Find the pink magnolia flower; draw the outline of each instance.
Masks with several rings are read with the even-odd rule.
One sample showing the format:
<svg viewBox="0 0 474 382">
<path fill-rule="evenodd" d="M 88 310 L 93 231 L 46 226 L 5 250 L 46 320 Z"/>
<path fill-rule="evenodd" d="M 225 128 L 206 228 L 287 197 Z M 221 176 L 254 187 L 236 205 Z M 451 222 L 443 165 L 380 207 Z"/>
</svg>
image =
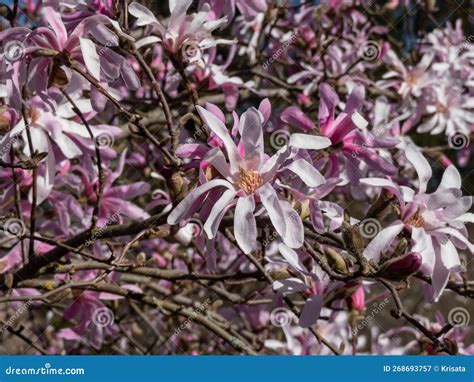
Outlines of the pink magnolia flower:
<svg viewBox="0 0 474 382">
<path fill-rule="evenodd" d="M 188 194 L 185 198 L 168 216 L 168 224 L 175 224 L 189 219 L 197 210 L 201 209 L 201 219 L 205 220 L 204 231 L 210 239 L 215 237 L 222 219 L 229 208 L 235 207 L 234 216 L 234 234 L 238 244 L 245 253 L 249 253 L 257 247 L 257 225 L 255 216 L 266 212 L 279 235 L 289 247 L 297 248 L 302 246 L 304 237 L 303 227 L 301 219 L 289 202 L 278 194 L 278 184 L 275 182 L 285 161 L 296 154 L 289 147 L 304 149 L 325 149 L 331 144 L 327 138 L 302 134 L 293 134 L 290 138 L 289 146 L 286 145 L 270 158 L 264 153 L 263 126 L 270 114 L 269 102 L 263 113 L 254 108 L 248 109 L 234 125 L 234 131 L 240 135 L 240 140 L 237 146 L 225 125 L 222 112 L 210 111 L 198 106 L 198 111 L 202 119 L 222 143 L 223 150 L 218 147 L 212 148 L 204 158 L 204 165 L 215 170 L 217 176 L 209 180 L 203 173 L 201 177 L 202 184 Z M 324 177 L 308 162 L 300 157 L 285 167 L 311 186 L 315 187 L 325 182 Z M 260 203 L 263 208 L 256 206 Z"/>
<path fill-rule="evenodd" d="M 124 169 L 127 150 L 125 150 L 120 157 L 117 167 L 114 172 L 105 168 L 105 176 L 104 189 L 100 205 L 100 212 L 98 221 L 98 225 L 101 226 L 112 224 L 120 224 L 129 219 L 145 219 L 149 217 L 149 214 L 141 208 L 134 204 L 131 200 L 149 192 L 150 188 L 149 184 L 141 181 L 128 184 L 114 185 L 114 183 L 120 176 Z M 98 179 L 90 180 L 90 175 L 80 167 L 76 167 L 72 170 L 78 171 L 81 175 L 85 195 L 89 206 L 86 208 L 88 215 L 92 215 L 92 205 L 96 204 L 97 196 L 96 192 L 98 185 Z"/>
<path fill-rule="evenodd" d="M 157 28 L 160 35 L 160 39 L 154 36 L 149 36 L 136 43 L 140 47 L 160 40 L 165 50 L 175 55 L 180 49 L 184 49 L 183 55 L 197 58 L 201 54 L 192 49 L 205 50 L 220 43 L 234 43 L 230 40 L 216 39 L 212 37 L 211 32 L 227 23 L 227 17 L 223 17 L 217 20 L 209 21 L 207 16 L 212 12 L 208 3 L 204 4 L 198 13 L 187 15 L 186 13 L 192 2 L 191 0 L 180 0 L 176 1 L 170 1 L 170 17 L 166 28 L 159 22 L 151 11 L 140 3 L 132 2 L 129 7 L 130 14 L 137 18 L 136 25 L 139 26 L 151 25 Z"/>
<path fill-rule="evenodd" d="M 96 292 L 88 291 L 84 291 L 64 310 L 63 317 L 67 320 L 77 320 L 76 324 L 70 328 L 61 329 L 58 334 L 60 338 L 77 341 L 84 337 L 88 339 L 94 348 L 100 349 L 106 336 L 115 335 L 118 331 L 117 325 L 113 321 L 112 311 L 107 308 L 99 298 L 100 294 Z"/>
<path fill-rule="evenodd" d="M 419 331 L 411 326 L 402 326 L 402 327 L 391 329 L 383 333 L 378 333 L 378 328 L 374 328 L 372 335 L 373 340 L 372 347 L 372 354 L 389 355 L 409 355 L 417 352 L 426 355 L 448 355 L 445 352 L 441 353 L 434 347 L 430 341 L 426 341 L 426 337 Z M 474 354 L 474 344 L 467 344 L 471 332 L 470 327 L 466 325 L 465 327 L 455 327 L 443 334 L 439 336 L 440 341 L 448 340 L 455 343 L 459 354 L 468 355 Z M 415 315 L 416 319 L 437 336 L 448 323 L 441 312 L 436 312 L 434 321 L 419 314 Z M 402 334 L 407 337 L 407 343 L 398 347 L 396 341 L 392 341 L 394 336 L 399 336 Z"/>
<path fill-rule="evenodd" d="M 281 244 L 278 247 L 280 253 L 288 264 L 304 278 L 304 281 L 297 277 L 293 277 L 286 279 L 278 280 L 273 283 L 273 287 L 274 291 L 285 295 L 301 292 L 306 292 L 307 298 L 299 319 L 299 325 L 303 327 L 308 327 L 314 324 L 318 321 L 320 314 L 325 302 L 325 298 L 335 289 L 344 285 L 342 282 L 332 282 L 328 274 L 321 269 L 318 265 L 314 265 L 310 273 L 307 269 L 301 262 L 298 253 L 285 245 Z"/>
<path fill-rule="evenodd" d="M 417 171 L 420 181 L 418 194 L 406 187 L 396 185 L 392 180 L 380 178 L 371 178 L 361 179 L 361 183 L 372 186 L 385 188 L 394 194 L 398 200 L 400 207 L 400 219 L 379 232 L 377 236 L 369 243 L 364 252 L 364 256 L 376 262 L 380 260 L 382 251 L 387 250 L 400 233 L 411 237 L 413 246 L 411 251 L 418 252 L 422 257 L 421 271 L 432 277 L 432 299 L 437 300 L 443 292 L 451 272 L 459 272 L 463 270 L 459 257 L 458 249 L 462 250 L 467 249 L 470 253 L 474 253 L 474 246 L 470 243 L 465 223 L 474 223 L 474 215 L 468 212 L 472 204 L 472 196 L 462 196 L 460 174 L 454 166 L 449 166 L 445 171 L 441 181 L 436 191 L 430 194 L 426 193 L 427 184 L 433 174 L 428 162 L 413 144 L 409 144 L 406 148 L 406 156 Z"/>
<path fill-rule="evenodd" d="M 24 249 L 27 251 L 30 241 L 29 239 L 24 240 L 17 240 L 20 239 L 16 236 L 7 236 L 6 239 L 10 239 L 16 241 L 11 250 L 7 252 L 4 256 L 0 258 L 0 274 L 13 270 L 23 262 L 22 254 Z M 46 253 L 54 247 L 44 242 L 34 241 L 34 248 L 35 252 L 39 255 Z M 25 232 L 19 232 L 18 235 L 20 235 L 27 232 L 25 228 Z M 2 240 L 6 240 L 3 237 Z"/>
<path fill-rule="evenodd" d="M 365 163 L 369 169 L 387 175 L 395 175 L 397 172 L 395 166 L 386 159 L 380 156 L 375 149 L 382 149 L 393 148 L 399 141 L 392 138 L 379 137 L 366 130 L 367 122 L 358 111 L 362 108 L 365 92 L 363 87 L 358 85 L 352 90 L 342 113 L 335 117 L 336 108 L 339 102 L 339 98 L 332 88 L 326 84 L 322 84 L 320 88 L 321 101 L 319 111 L 319 123 L 322 133 L 331 140 L 333 146 L 337 147 L 342 145 L 342 152 L 346 167 L 346 173 L 352 185 L 357 185 L 362 174 L 359 163 L 361 161 Z M 335 154 L 331 154 L 330 159 L 335 168 L 339 167 L 335 158 Z"/>
<path fill-rule="evenodd" d="M 44 7 L 50 7 L 62 11 L 67 18 L 75 19 L 87 17 L 98 13 L 103 14 L 109 17 L 114 17 L 116 12 L 113 0 L 75 0 L 73 3 L 69 0 L 43 0 L 37 2 Z"/>
<path fill-rule="evenodd" d="M 363 87 L 359 85 L 355 86 L 350 95 L 343 111 L 336 118 L 336 109 L 340 101 L 335 91 L 327 84 L 323 83 L 320 87 L 319 127 L 324 136 L 330 139 L 333 149 L 329 156 L 329 161 L 331 165 L 330 176 L 337 176 L 341 174 L 339 160 L 341 156 L 345 164 L 345 173 L 352 185 L 358 185 L 359 180 L 367 170 L 360 167 L 360 161 L 364 162 L 369 170 L 373 170 L 386 175 L 395 175 L 397 171 L 394 165 L 377 153 L 376 149 L 394 148 L 399 141 L 392 138 L 379 137 L 366 129 L 368 123 L 359 112 L 363 104 L 365 91 Z M 282 113 L 282 120 L 291 126 L 308 130 L 315 128 L 311 120 L 296 107 L 289 107 Z M 338 155 L 340 149 L 343 155 Z"/>
<path fill-rule="evenodd" d="M 20 118 L 8 132 L 0 142 L 0 151 L 4 156 L 9 152 L 6 148 L 21 137 L 24 142 L 24 152 L 30 158 L 34 151 L 48 154 L 45 160 L 45 165 L 38 179 L 38 203 L 43 202 L 51 191 L 55 181 L 57 165 L 65 159 L 72 159 L 78 157 L 85 151 L 93 152 L 94 144 L 85 126 L 71 119 L 77 115 L 66 100 L 54 107 L 43 102 L 39 96 L 35 96 L 26 103 L 26 117 L 29 124 L 33 147 L 32 153 L 30 150 L 24 118 Z M 117 135 L 121 129 L 110 126 L 90 126 L 92 132 L 95 137 L 105 133 L 109 136 Z M 74 102 L 83 113 L 91 112 L 92 108 L 89 100 L 79 99 Z M 105 156 L 115 155 L 114 151 L 105 154 Z"/>
<path fill-rule="evenodd" d="M 435 77 L 430 73 L 429 68 L 432 63 L 434 57 L 433 53 L 426 53 L 416 67 L 407 67 L 399 58 L 393 50 L 389 50 L 384 58 L 386 62 L 395 69 L 387 72 L 383 76 L 383 80 L 378 82 L 378 85 L 383 88 L 394 87 L 404 100 L 408 99 L 410 95 L 417 97 L 421 96 L 423 89 L 428 86 L 436 82 Z"/>
<path fill-rule="evenodd" d="M 452 136 L 458 132 L 469 135 L 474 124 L 474 99 L 468 94 L 463 94 L 462 86 L 456 86 L 452 83 L 443 83 L 437 86 L 434 86 L 427 91 L 425 112 L 429 117 L 419 125 L 416 131 L 422 133 L 429 132 L 432 134 L 438 134 L 444 131 L 448 136 Z"/>
<path fill-rule="evenodd" d="M 98 15 L 87 17 L 77 24 L 73 30 L 69 31 L 63 21 L 60 14 L 51 7 L 43 7 L 42 12 L 45 23 L 50 27 L 38 27 L 32 31 L 25 27 L 10 28 L 0 33 L 0 43 L 14 37 L 25 46 L 24 52 L 31 60 L 28 81 L 32 91 L 42 92 L 59 80 L 70 82 L 72 74 L 70 69 L 51 56 L 35 56 L 34 52 L 41 50 L 47 50 L 60 53 L 64 57 L 85 68 L 90 75 L 100 82 L 106 83 L 115 81 L 121 78 L 128 88 L 135 89 L 139 87 L 139 81 L 137 76 L 125 59 L 120 55 L 112 51 L 109 47 L 118 45 L 118 36 L 105 26 L 109 24 L 119 33 L 124 36 L 117 22 L 103 15 Z M 25 65 L 20 59 L 10 64 L 14 66 Z M 26 74 L 19 70 L 22 77 Z"/>
</svg>

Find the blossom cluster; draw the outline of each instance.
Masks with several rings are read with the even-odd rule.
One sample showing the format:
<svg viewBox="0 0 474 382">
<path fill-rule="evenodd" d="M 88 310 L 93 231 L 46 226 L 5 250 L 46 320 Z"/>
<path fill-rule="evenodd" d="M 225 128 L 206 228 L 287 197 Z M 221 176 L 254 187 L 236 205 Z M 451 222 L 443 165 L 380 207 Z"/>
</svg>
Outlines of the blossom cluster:
<svg viewBox="0 0 474 382">
<path fill-rule="evenodd" d="M 446 20 L 434 2 L 370 1 L 170 0 L 164 4 L 155 2 L 102 0 L 24 0 L 5 7 L 0 20 L 0 315 L 2 344 L 8 352 L 62 354 L 474 354 L 468 306 L 474 296 L 472 259 L 474 248 L 468 226 L 473 223 L 469 141 L 474 130 L 474 41 L 464 33 L 466 19 Z M 390 21 L 398 11 L 411 18 L 407 8 L 417 9 L 419 19 L 439 19 L 438 26 L 421 25 L 415 47 L 407 51 Z"/>
</svg>

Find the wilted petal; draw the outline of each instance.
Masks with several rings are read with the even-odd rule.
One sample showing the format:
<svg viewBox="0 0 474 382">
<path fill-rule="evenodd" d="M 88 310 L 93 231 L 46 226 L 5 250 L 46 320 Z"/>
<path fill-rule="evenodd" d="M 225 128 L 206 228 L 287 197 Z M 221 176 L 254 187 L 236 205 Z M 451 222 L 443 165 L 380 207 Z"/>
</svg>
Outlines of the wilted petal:
<svg viewBox="0 0 474 382">
<path fill-rule="evenodd" d="M 307 299 L 304 307 L 301 313 L 299 321 L 299 325 L 304 328 L 309 327 L 317 322 L 318 318 L 319 319 L 324 300 L 322 296 L 318 295 L 313 295 Z"/>
</svg>

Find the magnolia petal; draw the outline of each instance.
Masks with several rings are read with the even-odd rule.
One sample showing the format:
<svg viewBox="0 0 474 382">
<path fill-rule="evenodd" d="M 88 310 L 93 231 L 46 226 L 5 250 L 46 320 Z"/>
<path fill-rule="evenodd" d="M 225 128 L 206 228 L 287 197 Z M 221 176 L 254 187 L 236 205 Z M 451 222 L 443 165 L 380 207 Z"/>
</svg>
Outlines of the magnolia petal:
<svg viewBox="0 0 474 382">
<path fill-rule="evenodd" d="M 404 202 L 404 197 L 403 197 L 398 185 L 395 184 L 392 180 L 388 179 L 381 178 L 377 178 L 373 177 L 375 178 L 364 178 L 360 179 L 360 183 L 363 184 L 375 187 L 381 187 L 385 188 L 389 190 L 396 196 L 399 201 L 402 208 L 403 210 Z"/>
<path fill-rule="evenodd" d="M 260 169 L 260 173 L 262 177 L 264 183 L 271 181 L 279 169 L 279 168 L 285 161 L 289 157 L 290 153 L 286 146 L 284 146 L 275 153 L 271 158 L 266 161 Z"/>
<path fill-rule="evenodd" d="M 139 49 L 145 46 L 156 43 L 161 41 L 161 39 L 159 37 L 155 36 L 148 36 L 138 40 L 135 44 L 135 48 L 138 49 Z"/>
<path fill-rule="evenodd" d="M 262 124 L 265 124 L 269 119 L 271 115 L 271 104 L 268 98 L 266 98 L 262 100 L 259 106 L 258 110 L 261 114 L 263 118 Z"/>
<path fill-rule="evenodd" d="M 298 128 L 302 130 L 308 131 L 313 129 L 314 125 L 308 116 L 298 107 L 294 106 L 290 106 L 283 111 L 281 115 L 281 120 L 287 124 L 292 127 Z"/>
<path fill-rule="evenodd" d="M 236 194 L 235 190 L 229 189 L 224 192 L 220 198 L 214 205 L 205 223 L 203 228 L 209 239 L 213 239 L 216 235 L 221 221 L 226 212 L 228 207 L 234 199 Z"/>
<path fill-rule="evenodd" d="M 423 228 L 412 227 L 412 239 L 415 244 L 412 248 L 412 252 L 420 253 L 423 259 L 421 270 L 428 275 L 432 274 L 435 262 L 435 255 L 432 240 L 430 235 L 426 234 Z"/>
<path fill-rule="evenodd" d="M 304 240 L 304 227 L 300 216 L 299 215 L 286 200 L 280 201 L 283 211 L 286 224 L 286 231 L 284 236 L 282 236 L 283 242 L 287 245 L 292 248 L 299 248 L 303 246 Z"/>
<path fill-rule="evenodd" d="M 137 26 L 143 26 L 151 24 L 158 23 L 157 19 L 151 11 L 143 5 L 139 3 L 135 2 L 133 2 L 129 5 L 128 9 L 130 14 L 136 18 L 137 18 L 136 23 Z"/>
<path fill-rule="evenodd" d="M 310 163 L 303 159 L 298 159 L 291 162 L 286 168 L 291 171 L 298 175 L 305 184 L 309 187 L 317 187 L 321 185 L 326 183 L 326 180 L 322 174 L 317 170 Z"/>
<path fill-rule="evenodd" d="M 404 223 L 400 221 L 396 221 L 391 225 L 380 231 L 377 235 L 367 246 L 363 253 L 366 258 L 374 261 L 378 263 L 380 259 L 381 252 L 387 248 L 404 227 Z"/>
<path fill-rule="evenodd" d="M 178 223 L 182 220 L 188 217 L 189 212 L 193 206 L 196 200 L 202 195 L 210 190 L 215 187 L 225 187 L 231 189 L 233 188 L 231 184 L 227 181 L 218 179 L 214 179 L 196 188 L 189 193 L 175 208 L 170 214 L 167 219 L 167 224 L 174 225 Z"/>
<path fill-rule="evenodd" d="M 469 239 L 457 230 L 450 227 L 443 227 L 445 228 L 440 228 L 435 230 L 435 232 L 439 232 L 444 233 L 451 236 L 455 238 L 467 246 L 467 247 L 471 253 L 471 254 L 474 253 L 474 245 L 470 243 Z"/>
<path fill-rule="evenodd" d="M 331 146 L 331 142 L 328 138 L 320 136 L 311 135 L 305 134 L 295 133 L 290 136 L 289 146 L 301 149 L 314 150 L 318 150 L 326 148 Z"/>
<path fill-rule="evenodd" d="M 474 213 L 465 213 L 454 220 L 459 221 L 465 223 L 474 223 Z"/>
<path fill-rule="evenodd" d="M 339 98 L 337 94 L 331 86 L 326 83 L 322 83 L 319 88 L 320 98 L 319 114 L 318 118 L 320 123 L 325 124 L 326 122 L 334 119 L 335 110 L 339 102 Z"/>
<path fill-rule="evenodd" d="M 240 155 L 237 148 L 228 131 L 224 123 L 217 117 L 212 113 L 205 109 L 200 106 L 196 106 L 197 110 L 201 117 L 208 126 L 223 142 L 230 161 L 231 169 L 232 174 L 237 174 L 240 161 Z"/>
<path fill-rule="evenodd" d="M 99 81 L 100 81 L 100 59 L 97 53 L 96 47 L 94 43 L 89 39 L 84 38 L 80 38 L 80 43 L 82 54 L 86 68 L 93 77 Z"/>
<path fill-rule="evenodd" d="M 273 225 L 280 236 L 283 237 L 286 232 L 286 225 L 285 218 L 282 206 L 277 194 L 275 190 L 272 186 L 267 183 L 265 183 L 258 191 L 263 205 L 266 210 Z"/>
<path fill-rule="evenodd" d="M 283 258 L 295 269 L 303 273 L 307 273 L 307 271 L 304 266 L 301 262 L 300 260 L 297 252 L 286 245 L 282 243 L 278 244 L 278 249 Z"/>
<path fill-rule="evenodd" d="M 405 149 L 405 153 L 408 160 L 414 167 L 418 175 L 420 181 L 419 192 L 424 194 L 426 191 L 427 185 L 432 176 L 432 170 L 430 165 L 428 161 L 420 151 L 412 144 L 408 144 Z"/>
<path fill-rule="evenodd" d="M 253 195 L 248 195 L 250 196 L 238 198 L 237 204 L 235 209 L 234 226 L 234 235 L 239 246 L 245 254 L 249 254 L 256 248 L 257 240 L 257 231 L 256 220 L 254 215 L 255 203 Z"/>
<path fill-rule="evenodd" d="M 451 241 L 447 240 L 439 241 L 440 247 L 440 256 L 443 263 L 446 268 L 454 272 L 459 272 L 463 270 L 463 268 L 461 265 L 459 257 L 457 250 Z"/>
<path fill-rule="evenodd" d="M 261 114 L 254 108 L 251 108 L 242 114 L 240 121 L 239 131 L 241 135 L 241 143 L 243 143 L 244 151 L 244 159 L 248 170 L 259 170 L 264 155 L 263 140 L 263 135 L 261 118 Z"/>
<path fill-rule="evenodd" d="M 454 165 L 449 165 L 444 172 L 441 182 L 437 190 L 453 188 L 458 189 L 460 189 L 462 184 L 461 179 L 461 177 L 458 170 L 457 169 Z"/>
<path fill-rule="evenodd" d="M 460 216 L 461 216 L 468 211 L 469 211 L 472 205 L 472 197 L 470 196 L 465 196 L 457 199 L 457 203 L 454 203 L 448 207 L 443 210 L 443 215 L 445 219 L 450 219 L 448 220 L 454 219 Z M 431 209 L 434 210 L 434 208 Z"/>
<path fill-rule="evenodd" d="M 65 26 L 61 19 L 61 15 L 52 8 L 48 6 L 44 8 L 43 12 L 44 12 L 45 19 L 49 24 L 54 31 L 59 45 L 59 50 L 63 49 L 68 37 L 67 31 Z"/>
<path fill-rule="evenodd" d="M 433 271 L 432 278 L 433 301 L 437 302 L 448 282 L 450 273 L 449 269 L 443 264 L 440 253 L 440 249 L 437 247 L 436 254 L 436 258 Z"/>
<path fill-rule="evenodd" d="M 348 114 L 356 113 L 357 111 L 358 110 L 362 108 L 364 102 L 365 94 L 365 88 L 361 85 L 358 85 L 354 86 L 349 96 L 345 107 L 344 112 Z"/>
<path fill-rule="evenodd" d="M 214 148 L 208 152 L 208 153 L 204 158 L 203 162 L 208 162 L 208 164 L 215 168 L 225 179 L 231 180 L 231 175 L 230 168 L 222 151 L 218 148 Z"/>
</svg>

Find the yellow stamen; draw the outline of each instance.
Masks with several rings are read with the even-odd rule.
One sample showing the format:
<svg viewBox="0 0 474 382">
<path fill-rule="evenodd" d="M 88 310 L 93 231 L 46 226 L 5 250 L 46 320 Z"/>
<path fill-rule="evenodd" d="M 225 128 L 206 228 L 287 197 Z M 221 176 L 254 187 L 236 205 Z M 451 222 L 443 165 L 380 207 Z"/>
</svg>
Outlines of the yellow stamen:
<svg viewBox="0 0 474 382">
<path fill-rule="evenodd" d="M 31 123 L 33 124 L 37 122 L 40 116 L 40 115 L 37 109 L 33 107 L 27 107 L 25 111 L 26 116 L 29 121 L 29 123 Z"/>
<path fill-rule="evenodd" d="M 257 189 L 261 186 L 263 182 L 262 177 L 257 171 L 250 171 L 240 167 L 239 169 L 240 175 L 238 183 L 239 188 L 249 194 L 253 193 Z"/>
<path fill-rule="evenodd" d="M 445 113 L 447 110 L 447 108 L 442 104 L 438 102 L 437 102 L 435 106 L 438 113 Z"/>
<path fill-rule="evenodd" d="M 406 222 L 406 224 L 419 228 L 424 226 L 425 224 L 425 222 L 418 210 L 416 213 L 409 218 Z"/>
</svg>

